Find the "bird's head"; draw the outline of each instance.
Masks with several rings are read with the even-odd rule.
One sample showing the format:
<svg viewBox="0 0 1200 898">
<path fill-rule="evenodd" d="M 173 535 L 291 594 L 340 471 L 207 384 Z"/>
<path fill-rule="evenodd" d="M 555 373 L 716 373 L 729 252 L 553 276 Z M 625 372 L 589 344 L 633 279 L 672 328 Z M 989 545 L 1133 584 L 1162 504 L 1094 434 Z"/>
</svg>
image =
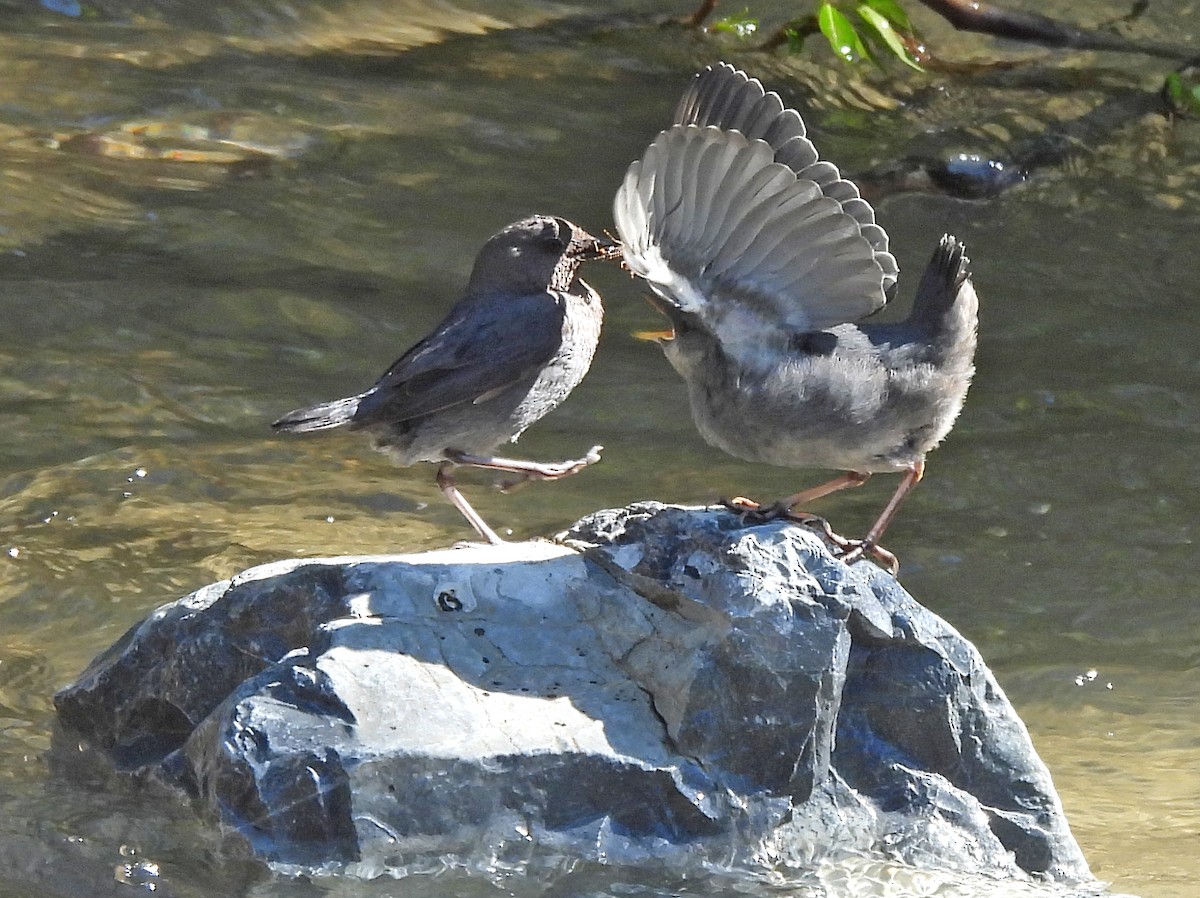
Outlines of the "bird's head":
<svg viewBox="0 0 1200 898">
<path fill-rule="evenodd" d="M 621 257 L 620 245 L 609 239 L 596 237 L 564 218 L 552 216 L 534 215 L 509 225 L 491 237 L 477 256 L 470 283 L 471 291 L 504 290 L 525 292 L 547 290 L 569 290 L 573 284 L 580 263 L 589 260 Z"/>
</svg>

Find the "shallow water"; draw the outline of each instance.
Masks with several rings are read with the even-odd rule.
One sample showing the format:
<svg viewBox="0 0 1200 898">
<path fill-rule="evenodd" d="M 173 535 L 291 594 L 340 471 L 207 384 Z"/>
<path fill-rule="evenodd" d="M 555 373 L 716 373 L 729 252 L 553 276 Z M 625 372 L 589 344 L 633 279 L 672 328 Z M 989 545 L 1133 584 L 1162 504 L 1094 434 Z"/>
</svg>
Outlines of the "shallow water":
<svg viewBox="0 0 1200 898">
<path fill-rule="evenodd" d="M 126 884 L 186 895 L 388 894 L 401 886 L 276 880 L 185 807 L 113 782 L 77 782 L 50 768 L 51 694 L 154 606 L 254 563 L 293 555 L 422 550 L 470 535 L 436 491 L 432 468 L 396 469 L 353 437 L 277 438 L 265 426 L 284 410 L 362 389 L 445 312 L 487 235 L 534 209 L 603 229 L 623 170 L 666 120 L 691 70 L 726 56 L 783 90 L 804 111 L 822 152 L 852 174 L 918 151 L 999 153 L 1122 90 L 1153 90 L 1169 66 L 1135 57 L 1069 57 L 1065 76 L 1052 53 L 954 36 L 924 16 L 947 55 L 1031 59 L 1021 77 L 855 76 L 816 53 L 804 61 L 766 57 L 650 25 L 659 4 L 628 2 L 606 17 L 561 3 L 390 3 L 154 2 L 16 4 L 0 28 L 0 418 L 0 745 L 0 895 L 124 893 Z M 1200 492 L 1194 460 L 1200 426 L 1198 124 L 1141 117 L 1078 144 L 1068 159 L 994 201 L 970 202 L 927 193 L 896 193 L 877 203 L 903 269 L 902 298 L 943 230 L 967 241 L 982 303 L 978 375 L 962 417 L 888 536 L 908 589 L 976 642 L 1019 709 L 1051 771 L 1095 875 L 1144 898 L 1196 895 L 1200 822 L 1200 613 L 1191 565 Z M 480 474 L 462 477 L 483 517 L 519 536 L 553 533 L 589 510 L 649 497 L 694 503 L 736 493 L 770 498 L 816 481 L 821 473 L 752 468 L 702 445 L 684 409 L 682 386 L 656 349 L 629 336 L 658 322 L 625 275 L 602 269 L 588 276 L 607 298 L 606 333 L 593 372 L 569 402 L 522 438 L 519 455 L 571 458 L 599 441 L 605 462 L 571 479 L 500 496 Z M 768 893 L 773 887 L 713 880 L 691 885 L 618 871 L 583 870 L 556 886 L 560 894 Z M 864 529 L 895 485 L 884 476 L 820 506 L 844 532 Z M 409 879 L 403 894 L 541 894 L 545 881 Z M 1200 44 L 1182 13 L 1150 11 L 1134 28 L 1142 35 Z"/>
</svg>

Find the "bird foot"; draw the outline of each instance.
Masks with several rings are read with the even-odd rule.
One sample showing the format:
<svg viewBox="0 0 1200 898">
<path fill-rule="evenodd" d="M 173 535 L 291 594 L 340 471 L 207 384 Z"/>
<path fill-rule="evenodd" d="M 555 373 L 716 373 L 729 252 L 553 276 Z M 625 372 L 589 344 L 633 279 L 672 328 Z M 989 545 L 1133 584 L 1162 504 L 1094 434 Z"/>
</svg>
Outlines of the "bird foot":
<svg viewBox="0 0 1200 898">
<path fill-rule="evenodd" d="M 501 492 L 509 493 L 534 480 L 554 480 L 575 474 L 590 465 L 600 461 L 603 447 L 598 445 L 592 447 L 582 458 L 555 463 L 528 463 L 529 467 L 517 471 L 515 477 L 500 481 L 497 485 Z"/>
<path fill-rule="evenodd" d="M 900 567 L 898 559 L 892 552 L 867 540 L 844 540 L 843 551 L 839 556 L 841 561 L 850 566 L 868 555 L 885 569 L 893 577 L 898 576 Z"/>
<path fill-rule="evenodd" d="M 729 510 L 739 515 L 742 524 L 761 524 L 776 520 L 783 520 L 809 527 L 818 531 L 827 541 L 843 551 L 851 549 L 856 543 L 834 532 L 826 519 L 814 514 L 795 511 L 783 503 L 778 502 L 765 506 L 743 497 L 736 497 L 729 500 L 722 500 L 721 504 Z"/>
<path fill-rule="evenodd" d="M 729 499 L 723 499 L 719 500 L 721 505 L 730 511 L 738 514 L 742 514 L 752 512 L 756 512 L 762 508 L 761 504 L 752 500 L 739 496 Z"/>
<path fill-rule="evenodd" d="M 782 518 L 787 518 L 791 513 L 790 509 L 778 503 L 767 506 L 745 497 L 738 496 L 731 499 L 721 499 L 720 504 L 728 510 L 738 515 L 742 524 L 762 524 Z"/>
<path fill-rule="evenodd" d="M 867 539 L 859 540 L 848 539 L 833 531 L 827 520 L 814 514 L 795 511 L 784 503 L 778 502 L 765 506 L 743 497 L 720 501 L 724 507 L 739 515 L 742 524 L 760 524 L 782 519 L 815 529 L 831 544 L 836 548 L 839 559 L 847 565 L 851 565 L 869 556 L 894 577 L 898 575 L 900 566 L 897 557 L 891 552 Z"/>
</svg>

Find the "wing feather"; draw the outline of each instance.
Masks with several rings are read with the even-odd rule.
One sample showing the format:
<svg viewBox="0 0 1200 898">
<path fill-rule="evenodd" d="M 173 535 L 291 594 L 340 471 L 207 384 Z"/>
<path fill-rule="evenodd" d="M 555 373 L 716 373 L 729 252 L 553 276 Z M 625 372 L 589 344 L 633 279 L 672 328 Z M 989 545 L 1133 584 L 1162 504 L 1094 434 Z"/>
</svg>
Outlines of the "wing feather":
<svg viewBox="0 0 1200 898">
<path fill-rule="evenodd" d="M 812 180 L 823 188 L 827 195 L 839 200 L 850 200 L 843 209 L 860 224 L 863 236 L 872 247 L 883 272 L 883 291 L 889 295 L 898 274 L 898 265 L 888 249 L 889 241 L 886 232 L 877 225 L 873 208 L 860 198 L 857 188 L 851 181 L 843 178 L 835 165 L 820 161 L 815 147 L 807 137 L 803 119 L 795 110 L 787 108 L 777 93 L 766 90 L 758 80 L 726 63 L 707 67 L 695 76 L 676 109 L 675 123 L 700 127 L 711 126 L 726 130 L 737 130 L 750 139 L 763 139 L 774 151 L 776 161 L 789 167 L 801 177 Z"/>
<path fill-rule="evenodd" d="M 777 93 L 766 91 L 760 82 L 724 63 L 698 72 L 676 107 L 675 126 L 661 133 L 639 161 L 630 166 L 614 203 L 614 214 L 630 269 L 648 280 L 659 294 L 682 309 L 697 315 L 724 340 L 731 341 L 734 320 L 744 325 L 748 315 L 761 317 L 765 324 L 800 330 L 818 330 L 867 316 L 882 307 L 892 294 L 899 271 L 885 230 L 876 223 L 873 209 L 835 165 L 820 159 L 799 113 L 786 107 Z"/>
<path fill-rule="evenodd" d="M 461 404 L 486 401 L 513 385 L 537 374 L 561 346 L 564 305 L 561 295 L 552 291 L 520 296 L 505 296 L 502 301 L 486 296 L 468 297 L 455 306 L 441 324 L 394 363 L 369 391 L 362 395 L 351 426 L 358 427 L 407 420 Z"/>
<path fill-rule="evenodd" d="M 796 330 L 818 330 L 863 317 L 885 304 L 884 272 L 870 243 L 863 236 L 858 221 L 813 181 L 800 178 L 789 168 L 776 162 L 768 143 L 711 127 L 676 126 L 660 134 L 637 165 L 631 166 L 614 202 L 614 215 L 629 267 L 680 308 L 696 314 L 725 341 L 735 342 L 731 322 L 745 323 L 745 313 L 753 313 L 769 323 Z"/>
</svg>

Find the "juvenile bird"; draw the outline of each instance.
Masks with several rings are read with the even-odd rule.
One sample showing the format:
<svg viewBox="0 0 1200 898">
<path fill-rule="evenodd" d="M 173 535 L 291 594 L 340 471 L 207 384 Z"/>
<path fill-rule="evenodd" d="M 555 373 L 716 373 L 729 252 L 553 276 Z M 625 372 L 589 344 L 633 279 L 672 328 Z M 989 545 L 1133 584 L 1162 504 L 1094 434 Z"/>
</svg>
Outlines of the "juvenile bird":
<svg viewBox="0 0 1200 898">
<path fill-rule="evenodd" d="M 911 314 L 902 323 L 864 323 L 894 295 L 898 267 L 871 207 L 830 162 L 820 161 L 799 114 L 745 73 L 723 63 L 698 73 L 678 105 L 673 126 L 658 135 L 641 159 L 630 166 L 613 205 L 627 268 L 650 283 L 653 304 L 668 318 L 673 330 L 657 338 L 668 360 L 687 383 L 694 420 L 705 441 L 737 457 L 760 464 L 837 469 L 845 472 L 824 484 L 787 496 L 765 509 L 743 499 L 741 507 L 765 517 L 792 514 L 792 509 L 835 491 L 864 483 L 873 473 L 901 472 L 900 485 L 862 540 L 845 540 L 811 514 L 797 517 L 820 523 L 850 563 L 869 553 L 897 573 L 898 561 L 878 543 L 904 498 L 923 475 L 926 454 L 947 436 L 964 402 L 973 371 L 978 305 L 962 243 L 944 235 L 920 282 Z"/>
<path fill-rule="evenodd" d="M 340 427 L 368 432 L 378 447 L 403 466 L 425 461 L 439 463 L 436 480 L 443 493 L 483 538 L 494 544 L 502 541 L 459 492 L 453 477 L 454 466 L 465 465 L 516 473 L 518 480 L 553 480 L 572 474 L 599 460 L 600 446 L 593 447 L 583 458 L 556 463 L 542 463 L 495 457 L 490 454 L 499 444 L 515 440 L 531 425 L 559 405 L 586 374 L 598 342 L 602 319 L 601 297 L 577 275 L 581 261 L 610 257 L 620 252 L 611 241 L 599 239 L 563 218 L 536 215 L 509 225 L 490 238 L 477 256 L 464 296 L 433 331 L 399 358 L 372 387 L 358 395 L 292 411 L 271 425 L 276 431 L 303 432 Z"/>
</svg>

